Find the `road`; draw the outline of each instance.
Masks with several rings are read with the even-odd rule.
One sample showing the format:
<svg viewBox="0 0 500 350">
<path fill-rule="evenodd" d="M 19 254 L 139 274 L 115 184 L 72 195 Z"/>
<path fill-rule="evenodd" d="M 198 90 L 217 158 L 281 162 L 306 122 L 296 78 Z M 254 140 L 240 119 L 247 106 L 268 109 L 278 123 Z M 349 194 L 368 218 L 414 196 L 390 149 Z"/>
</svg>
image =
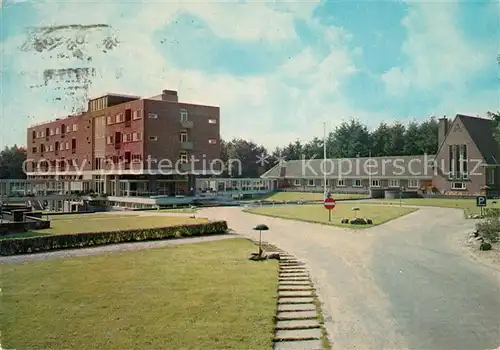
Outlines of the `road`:
<svg viewBox="0 0 500 350">
<path fill-rule="evenodd" d="M 460 210 L 439 208 L 424 208 L 383 225 L 359 231 L 260 216 L 241 212 L 240 208 L 212 208 L 202 210 L 197 216 L 205 216 L 214 219 L 226 219 L 234 232 L 258 238 L 258 232 L 250 230 L 255 224 L 264 223 L 270 227 L 270 231 L 263 232 L 264 240 L 277 245 L 307 262 L 323 303 L 327 329 L 334 349 L 417 349 L 440 350 L 457 349 L 472 350 L 495 349 L 500 346 L 500 272 L 473 261 L 459 242 L 472 228 L 473 223 L 465 220 Z"/>
</svg>

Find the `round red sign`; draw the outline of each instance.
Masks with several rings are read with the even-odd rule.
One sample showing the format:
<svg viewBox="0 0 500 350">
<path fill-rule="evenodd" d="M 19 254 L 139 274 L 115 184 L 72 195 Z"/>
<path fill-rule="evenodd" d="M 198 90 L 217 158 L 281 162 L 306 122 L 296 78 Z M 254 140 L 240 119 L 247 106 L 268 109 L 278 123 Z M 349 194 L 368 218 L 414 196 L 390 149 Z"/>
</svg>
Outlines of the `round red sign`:
<svg viewBox="0 0 500 350">
<path fill-rule="evenodd" d="M 334 199 L 330 198 L 325 198 L 324 203 L 324 207 L 329 210 L 335 209 L 334 208 L 336 204 Z"/>
</svg>

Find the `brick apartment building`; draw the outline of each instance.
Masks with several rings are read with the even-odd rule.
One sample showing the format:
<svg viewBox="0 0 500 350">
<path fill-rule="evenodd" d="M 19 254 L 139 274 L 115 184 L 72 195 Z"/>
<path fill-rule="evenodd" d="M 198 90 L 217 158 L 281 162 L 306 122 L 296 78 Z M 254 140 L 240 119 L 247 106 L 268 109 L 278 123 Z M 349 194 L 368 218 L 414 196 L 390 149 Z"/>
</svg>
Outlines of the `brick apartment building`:
<svg viewBox="0 0 500 350">
<path fill-rule="evenodd" d="M 164 90 L 160 95 L 147 98 L 110 93 L 89 100 L 87 111 L 77 115 L 73 115 L 29 127 L 27 133 L 27 174 L 29 179 L 49 179 L 82 180 L 83 191 L 89 190 L 114 196 L 141 196 L 158 194 L 169 195 L 189 194 L 194 187 L 197 174 L 209 175 L 220 170 L 221 166 L 217 161 L 220 157 L 220 107 L 191 104 L 179 102 L 176 91 Z"/>
</svg>

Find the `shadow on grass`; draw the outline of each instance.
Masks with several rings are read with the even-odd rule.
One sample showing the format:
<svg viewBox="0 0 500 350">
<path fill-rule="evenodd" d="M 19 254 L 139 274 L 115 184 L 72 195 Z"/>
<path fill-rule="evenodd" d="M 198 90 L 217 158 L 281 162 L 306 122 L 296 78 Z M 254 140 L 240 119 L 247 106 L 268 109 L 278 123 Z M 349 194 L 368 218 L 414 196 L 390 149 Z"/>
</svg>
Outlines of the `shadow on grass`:
<svg viewBox="0 0 500 350">
<path fill-rule="evenodd" d="M 9 234 L 3 235 L 0 236 L 0 240 L 12 239 L 25 238 L 37 237 L 41 236 L 45 236 L 50 235 L 49 233 L 45 233 L 34 231 L 25 231 L 27 232 Z"/>
</svg>

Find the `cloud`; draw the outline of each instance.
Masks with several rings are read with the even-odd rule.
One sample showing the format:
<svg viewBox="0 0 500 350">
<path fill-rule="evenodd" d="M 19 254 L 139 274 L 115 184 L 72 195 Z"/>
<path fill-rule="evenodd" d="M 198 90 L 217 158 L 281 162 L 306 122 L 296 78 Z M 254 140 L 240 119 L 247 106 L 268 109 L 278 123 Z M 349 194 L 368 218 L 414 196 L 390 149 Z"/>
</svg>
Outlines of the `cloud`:
<svg viewBox="0 0 500 350">
<path fill-rule="evenodd" d="M 146 4 L 130 11 L 133 15 L 122 13 L 122 7 L 116 3 L 108 2 L 83 6 L 75 2 L 36 3 L 37 26 L 54 25 L 107 23 L 114 28 L 86 35 L 89 42 L 87 50 L 92 60 L 85 63 L 75 58 L 62 60 L 52 53 L 18 52 L 24 40 L 23 36 L 11 37 L 5 44 L 9 71 L 27 72 L 19 77 L 24 85 L 21 93 L 13 100 L 5 103 L 5 114 L 26 115 L 27 109 L 18 102 L 28 99 L 38 108 L 30 111 L 29 121 L 40 121 L 69 113 L 74 101 L 53 102 L 53 92 L 30 89 L 30 85 L 42 84 L 42 73 L 45 69 L 83 67 L 94 67 L 97 73 L 90 87 L 90 96 L 107 92 L 118 92 L 151 97 L 163 89 L 177 89 L 183 102 L 217 105 L 221 107 L 221 129 L 223 138 L 242 137 L 273 147 L 297 138 L 306 139 L 316 135 L 321 130 L 323 119 L 338 119 L 358 112 L 344 102 L 338 91 L 339 84 L 356 70 L 351 58 L 353 49 L 346 32 L 340 29 L 323 27 L 311 17 L 312 4 L 284 3 L 267 5 L 263 3 L 241 4 L 212 4 L 208 6 L 196 3 L 180 4 Z M 326 52 L 308 47 L 268 75 L 239 76 L 203 71 L 176 68 L 158 50 L 158 44 L 153 41 L 153 33 L 175 19 L 177 14 L 186 13 L 200 17 L 216 35 L 239 41 L 279 41 L 284 42 L 296 40 L 293 21 L 298 17 L 307 21 L 326 45 Z M 94 45 L 107 35 L 115 33 L 121 42 L 118 47 L 105 53 Z M 23 129 L 29 120 L 25 120 L 19 128 Z M 191 54 L 197 55 L 194 46 Z"/>
<path fill-rule="evenodd" d="M 401 22 L 407 32 L 407 38 L 402 47 L 402 52 L 408 63 L 392 68 L 383 74 L 381 78 L 390 94 L 403 95 L 410 89 L 435 92 L 444 88 L 453 89 L 464 85 L 470 77 L 483 70 L 492 62 L 488 50 L 484 51 L 484 42 L 480 41 L 473 42 L 466 39 L 460 30 L 458 23 L 460 4 L 456 2 L 410 2 L 408 14 Z"/>
</svg>

